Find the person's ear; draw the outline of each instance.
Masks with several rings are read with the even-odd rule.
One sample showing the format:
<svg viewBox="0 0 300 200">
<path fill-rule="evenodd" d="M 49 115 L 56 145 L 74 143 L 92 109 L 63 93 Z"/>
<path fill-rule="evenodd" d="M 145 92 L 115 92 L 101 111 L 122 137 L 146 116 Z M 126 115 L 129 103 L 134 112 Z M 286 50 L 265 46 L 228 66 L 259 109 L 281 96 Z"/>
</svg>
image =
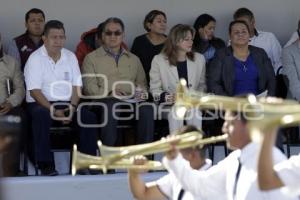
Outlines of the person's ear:
<svg viewBox="0 0 300 200">
<path fill-rule="evenodd" d="M 28 24 L 25 20 L 25 24 L 24 24 L 27 31 L 28 29 Z"/>
<path fill-rule="evenodd" d="M 146 25 L 150 33 L 151 29 L 151 23 L 149 22 L 147 22 Z"/>
<path fill-rule="evenodd" d="M 46 37 L 43 33 L 42 38 L 42 39 L 45 44 Z"/>
<path fill-rule="evenodd" d="M 252 24 L 254 28 L 255 26 L 255 22 L 256 24 L 254 16 L 251 20 L 251 24 Z"/>
</svg>

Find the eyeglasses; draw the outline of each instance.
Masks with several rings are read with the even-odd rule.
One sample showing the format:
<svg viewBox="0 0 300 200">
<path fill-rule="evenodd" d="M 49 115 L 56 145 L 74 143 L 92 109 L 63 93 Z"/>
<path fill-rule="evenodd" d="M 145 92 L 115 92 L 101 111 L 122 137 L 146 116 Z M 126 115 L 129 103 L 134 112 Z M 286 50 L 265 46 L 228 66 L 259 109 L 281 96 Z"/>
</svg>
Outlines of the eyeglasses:
<svg viewBox="0 0 300 200">
<path fill-rule="evenodd" d="M 107 31 L 103 33 L 107 36 L 112 36 L 113 35 L 118 36 L 122 35 L 123 32 L 119 31 Z"/>
</svg>

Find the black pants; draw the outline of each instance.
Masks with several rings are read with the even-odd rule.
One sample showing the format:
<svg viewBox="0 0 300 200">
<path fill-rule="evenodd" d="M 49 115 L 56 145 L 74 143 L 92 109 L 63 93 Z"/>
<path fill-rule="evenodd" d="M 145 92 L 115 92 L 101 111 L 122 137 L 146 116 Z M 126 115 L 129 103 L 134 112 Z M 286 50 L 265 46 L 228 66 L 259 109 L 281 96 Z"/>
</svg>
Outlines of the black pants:
<svg viewBox="0 0 300 200">
<path fill-rule="evenodd" d="M 117 130 L 117 126 L 121 120 L 130 120 L 134 119 L 136 123 L 136 133 L 135 131 L 136 139 L 136 143 L 140 144 L 145 143 L 152 142 L 154 135 L 154 106 L 152 106 L 148 103 L 143 105 L 143 103 L 138 104 L 134 103 L 133 104 L 129 103 L 123 102 L 115 98 L 105 98 L 95 102 L 96 105 L 92 105 L 91 108 L 97 115 L 99 120 L 99 126 L 101 123 L 101 139 L 104 145 L 114 146 L 117 140 L 117 136 L 118 132 Z M 121 119 L 123 113 L 130 116 L 126 119 Z"/>
<path fill-rule="evenodd" d="M 44 107 L 36 103 L 28 103 L 27 107 L 31 117 L 32 122 L 33 148 L 35 158 L 37 162 L 53 162 L 53 153 L 51 153 L 50 135 L 49 134 L 50 128 L 53 122 L 50 115 L 50 111 Z M 74 130 L 78 130 L 79 136 L 79 151 L 89 154 L 94 155 L 96 154 L 97 144 L 96 146 L 97 141 L 97 137 L 98 133 L 96 128 L 88 128 L 79 126 L 77 122 L 77 111 L 72 118 L 71 126 Z M 84 124 L 96 124 L 97 120 L 95 114 L 83 108 L 80 113 L 80 117 Z M 59 108 L 62 109 L 62 107 Z"/>
</svg>

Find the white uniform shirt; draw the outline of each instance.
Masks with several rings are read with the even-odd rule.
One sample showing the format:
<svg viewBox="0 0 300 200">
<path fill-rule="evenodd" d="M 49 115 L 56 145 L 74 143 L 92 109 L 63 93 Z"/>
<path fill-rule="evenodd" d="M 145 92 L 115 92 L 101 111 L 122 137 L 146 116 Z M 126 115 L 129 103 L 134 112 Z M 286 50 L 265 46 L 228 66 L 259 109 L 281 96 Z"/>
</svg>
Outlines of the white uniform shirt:
<svg viewBox="0 0 300 200">
<path fill-rule="evenodd" d="M 156 181 L 155 182 L 155 183 L 163 194 L 169 198 L 167 199 L 177 200 L 179 195 L 180 191 L 182 188 L 181 184 L 178 182 L 176 178 L 173 174 L 169 173 L 169 174 L 163 177 Z M 200 200 L 200 198 L 194 197 L 190 192 L 186 191 L 185 190 L 182 200 L 191 200 L 198 199 Z M 212 163 L 212 161 L 208 159 L 206 159 L 206 164 L 199 169 L 199 171 L 204 171 L 211 167 Z"/>
<path fill-rule="evenodd" d="M 44 45 L 31 54 L 25 66 L 24 72 L 25 76 L 26 88 L 26 102 L 36 102 L 30 95 L 29 91 L 35 89 L 40 89 L 48 101 L 70 101 L 72 93 L 72 86 L 82 86 L 81 76 L 77 59 L 74 53 L 68 50 L 63 48 L 61 51 L 61 56 L 59 60 L 55 63 L 52 58 L 48 56 L 45 46 Z"/>
<path fill-rule="evenodd" d="M 236 200 L 264 200 L 268 199 L 273 200 L 277 200 L 296 199 L 288 197 L 280 190 L 275 190 L 263 192 L 259 190 L 257 180 L 257 163 L 260 145 L 254 143 L 250 143 L 241 150 L 237 150 L 233 152 L 217 164 L 204 172 L 192 170 L 180 155 L 171 161 L 166 158 L 163 159 L 163 162 L 168 171 L 174 174 L 185 190 L 189 191 L 194 195 L 204 200 L 212 199 L 217 200 L 233 200 L 233 193 L 235 180 L 238 167 L 238 159 L 241 160 L 242 165 L 238 181 L 237 180 Z M 273 152 L 274 158 L 274 162 L 277 163 L 286 159 L 286 157 L 279 150 L 274 148 Z"/>
<path fill-rule="evenodd" d="M 274 69 L 275 74 L 280 66 L 282 66 L 281 58 L 281 54 L 282 48 L 279 42 L 274 34 L 270 32 L 266 32 L 260 31 L 259 30 L 257 31 L 258 35 L 254 35 L 250 40 L 249 44 L 263 49 L 265 50 L 272 63 Z"/>
<path fill-rule="evenodd" d="M 293 156 L 288 160 L 282 162 L 276 165 L 275 166 L 275 170 L 282 181 L 285 185 L 288 192 L 289 193 L 293 195 L 300 195 L 300 154 L 296 156 Z"/>
</svg>

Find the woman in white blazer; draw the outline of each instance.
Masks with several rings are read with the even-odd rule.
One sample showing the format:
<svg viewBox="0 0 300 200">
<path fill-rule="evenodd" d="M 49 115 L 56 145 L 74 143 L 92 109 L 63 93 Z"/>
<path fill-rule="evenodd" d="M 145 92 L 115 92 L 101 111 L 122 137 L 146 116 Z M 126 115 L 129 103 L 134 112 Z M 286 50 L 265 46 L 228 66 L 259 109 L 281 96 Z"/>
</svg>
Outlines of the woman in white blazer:
<svg viewBox="0 0 300 200">
<path fill-rule="evenodd" d="M 195 32 L 193 28 L 187 25 L 179 24 L 172 28 L 165 43 L 165 45 L 161 53 L 153 58 L 150 73 L 150 89 L 155 101 L 159 103 L 161 108 L 165 106 L 169 107 L 167 116 L 169 123 L 170 134 L 183 126 L 183 121 L 176 118 L 174 113 L 170 107 L 174 104 L 176 88 L 180 78 L 186 78 L 189 88 L 197 91 L 204 92 L 206 88 L 205 77 L 205 59 L 203 55 L 192 51 L 193 40 Z M 186 120 L 187 124 L 196 126 L 197 128 L 201 128 L 202 124 L 202 115 L 200 110 L 193 110 L 186 114 Z M 164 113 L 162 113 L 162 117 L 164 118 Z"/>
</svg>

